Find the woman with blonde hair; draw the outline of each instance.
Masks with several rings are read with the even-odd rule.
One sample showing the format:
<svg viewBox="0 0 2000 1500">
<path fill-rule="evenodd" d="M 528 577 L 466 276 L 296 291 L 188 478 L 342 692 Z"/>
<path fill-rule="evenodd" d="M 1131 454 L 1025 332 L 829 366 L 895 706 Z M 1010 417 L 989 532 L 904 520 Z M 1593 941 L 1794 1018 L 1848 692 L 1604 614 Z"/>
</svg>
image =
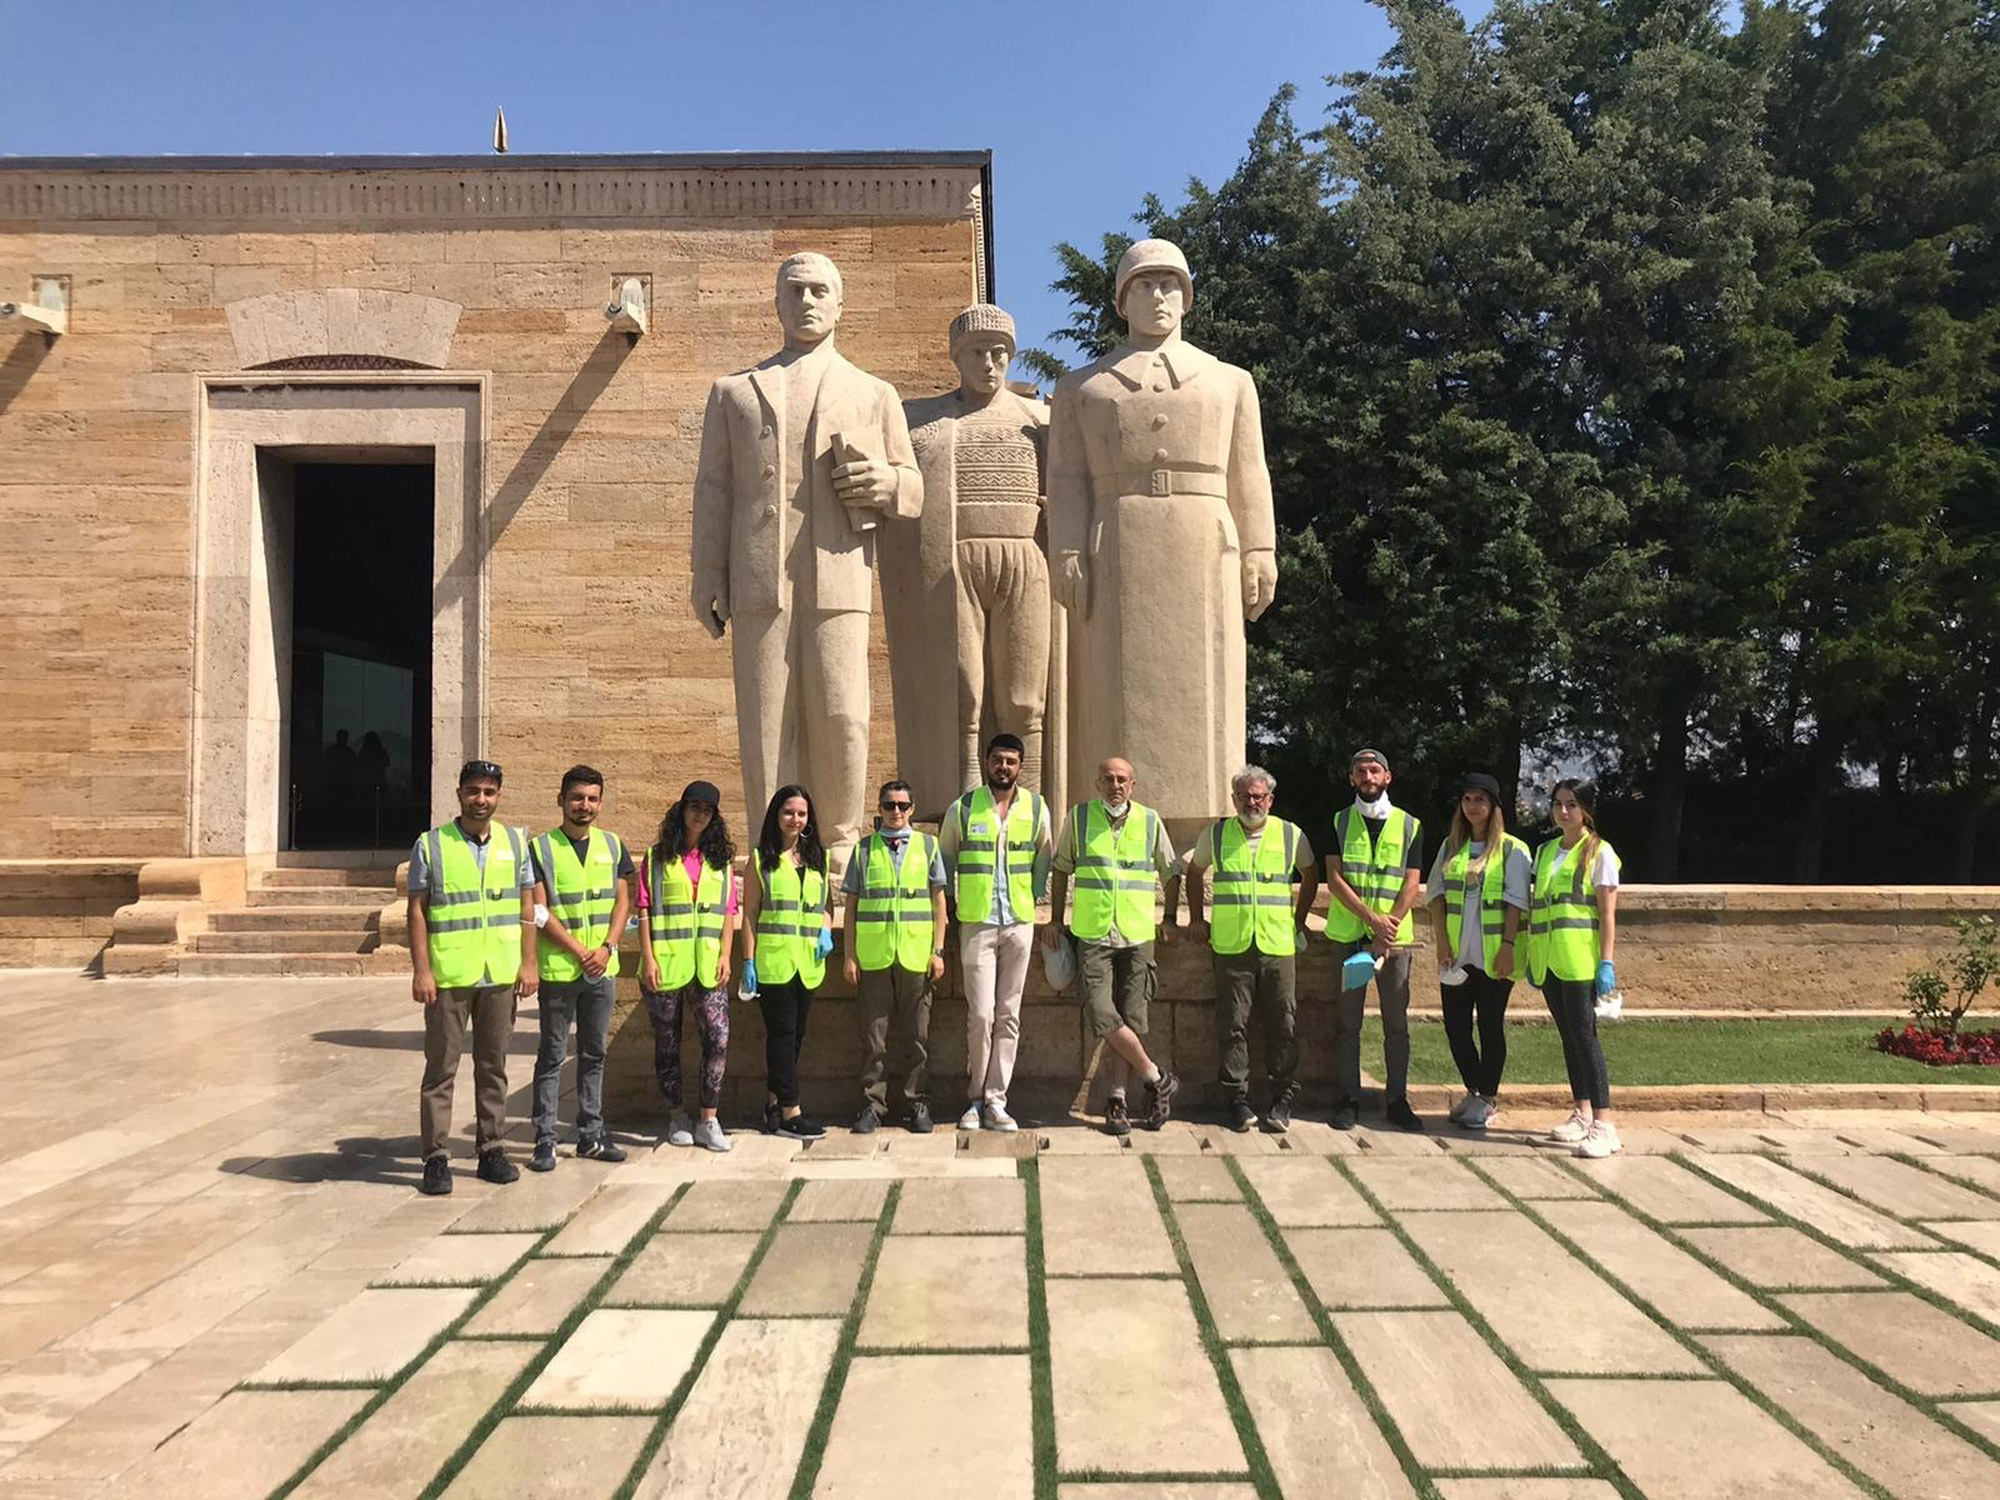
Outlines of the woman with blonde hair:
<svg viewBox="0 0 2000 1500">
<path fill-rule="evenodd" d="M 1615 989 L 1616 902 L 1620 862 L 1615 850 L 1596 830 L 1594 786 L 1576 779 L 1564 779 L 1552 789 L 1552 813 L 1560 834 L 1538 848 L 1534 871 L 1528 963 L 1531 981 L 1541 988 L 1561 1038 L 1573 1101 L 1571 1117 L 1549 1134 L 1552 1141 L 1574 1145 L 1579 1156 L 1603 1159 L 1622 1149 L 1611 1115 L 1606 1065 L 1597 1032 L 1596 1001 Z"/>
<path fill-rule="evenodd" d="M 1530 902 L 1532 865 L 1526 844 L 1507 832 L 1500 785 L 1491 775 L 1476 773 L 1465 776 L 1449 832 L 1438 852 L 1426 884 L 1434 921 L 1446 1037 L 1467 1093 L 1449 1114 L 1452 1121 L 1468 1129 L 1485 1130 L 1498 1113 L 1497 1098 L 1506 1058 L 1505 1011 L 1518 969 L 1515 941 Z"/>
</svg>

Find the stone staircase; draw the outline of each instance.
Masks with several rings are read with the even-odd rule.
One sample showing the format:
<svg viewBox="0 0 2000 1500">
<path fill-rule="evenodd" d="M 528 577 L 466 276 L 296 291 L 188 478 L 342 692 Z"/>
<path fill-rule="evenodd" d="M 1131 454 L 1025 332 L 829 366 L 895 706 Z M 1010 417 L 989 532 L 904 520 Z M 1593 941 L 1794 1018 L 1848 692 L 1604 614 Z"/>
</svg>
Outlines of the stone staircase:
<svg viewBox="0 0 2000 1500">
<path fill-rule="evenodd" d="M 181 977 L 356 976 L 381 971 L 375 955 L 382 911 L 397 900 L 395 864 L 292 863 L 293 856 L 280 856 L 286 863 L 255 873 L 241 908 L 213 912 L 207 930 L 195 935 L 177 965 Z"/>
</svg>

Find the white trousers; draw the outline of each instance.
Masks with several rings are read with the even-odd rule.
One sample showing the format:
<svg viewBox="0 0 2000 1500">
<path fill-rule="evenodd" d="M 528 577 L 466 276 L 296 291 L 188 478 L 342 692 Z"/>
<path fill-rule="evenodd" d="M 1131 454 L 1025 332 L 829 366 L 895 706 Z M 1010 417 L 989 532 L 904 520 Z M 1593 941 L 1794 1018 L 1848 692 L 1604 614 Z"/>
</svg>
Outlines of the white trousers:
<svg viewBox="0 0 2000 1500">
<path fill-rule="evenodd" d="M 960 925 L 960 955 L 967 1009 L 968 1095 L 973 1100 L 1005 1105 L 1018 1050 L 1023 992 L 1033 949 L 1034 924 L 1023 922 L 1003 927 L 983 923 Z"/>
</svg>

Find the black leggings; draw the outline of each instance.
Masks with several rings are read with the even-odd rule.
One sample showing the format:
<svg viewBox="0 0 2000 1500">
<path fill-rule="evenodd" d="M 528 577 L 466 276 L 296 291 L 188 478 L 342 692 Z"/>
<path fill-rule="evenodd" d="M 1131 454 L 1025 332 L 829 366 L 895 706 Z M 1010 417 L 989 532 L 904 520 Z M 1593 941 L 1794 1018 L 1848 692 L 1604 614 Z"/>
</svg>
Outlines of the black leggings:
<svg viewBox="0 0 2000 1500">
<path fill-rule="evenodd" d="M 803 1047 L 814 992 L 796 975 L 785 982 L 762 982 L 758 998 L 766 1029 L 767 1091 L 775 1096 L 780 1105 L 787 1108 L 799 1105 L 798 1063 Z"/>
<path fill-rule="evenodd" d="M 1597 1031 L 1594 982 L 1589 979 L 1573 981 L 1559 979 L 1551 973 L 1541 988 L 1561 1039 L 1572 1099 L 1589 1101 L 1596 1112 L 1610 1109 L 1606 1064 Z"/>
<path fill-rule="evenodd" d="M 1453 1060 L 1468 1091 L 1489 1098 L 1497 1095 L 1506 1062 L 1505 1014 L 1513 980 L 1490 975 L 1477 966 L 1466 965 L 1466 980 L 1459 986 L 1441 988 L 1444 1025 Z M 1477 1019 L 1477 1042 L 1474 1038 L 1475 1014 Z"/>
</svg>

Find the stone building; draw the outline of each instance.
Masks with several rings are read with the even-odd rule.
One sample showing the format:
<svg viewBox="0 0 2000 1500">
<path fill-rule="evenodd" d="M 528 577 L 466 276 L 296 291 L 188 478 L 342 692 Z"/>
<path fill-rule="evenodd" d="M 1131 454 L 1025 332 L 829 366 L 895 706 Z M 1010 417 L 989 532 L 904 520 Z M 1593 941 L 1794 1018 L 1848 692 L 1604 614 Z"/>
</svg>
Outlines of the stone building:
<svg viewBox="0 0 2000 1500">
<path fill-rule="evenodd" d="M 951 387 L 945 325 L 967 303 L 992 297 L 989 152 L 885 153 L 421 158 L 0 160 L 0 302 L 62 305 L 63 332 L 0 317 L 0 562 L 10 606 L 0 614 L 0 685 L 10 720 L 0 754 L 0 963 L 86 963 L 124 908 L 119 947 L 210 955 L 182 972 L 229 972 L 258 942 L 195 931 L 241 887 L 286 882 L 322 891 L 315 920 L 333 923 L 334 886 L 396 862 L 341 851 L 400 850 L 451 798 L 456 766 L 475 753 L 503 763 L 511 821 L 552 822 L 559 772 L 581 759 L 608 773 L 606 823 L 640 840 L 689 778 L 710 778 L 741 811 L 728 648 L 705 636 L 688 608 L 689 507 L 708 385 L 774 348 L 773 275 L 780 258 L 802 248 L 832 253 L 847 277 L 841 349 L 912 396 Z M 644 332 L 606 312 L 621 293 L 635 300 Z M 272 864 L 351 867 L 340 876 L 263 871 Z M 874 663 L 878 703 L 889 703 L 878 624 Z"/>
</svg>

